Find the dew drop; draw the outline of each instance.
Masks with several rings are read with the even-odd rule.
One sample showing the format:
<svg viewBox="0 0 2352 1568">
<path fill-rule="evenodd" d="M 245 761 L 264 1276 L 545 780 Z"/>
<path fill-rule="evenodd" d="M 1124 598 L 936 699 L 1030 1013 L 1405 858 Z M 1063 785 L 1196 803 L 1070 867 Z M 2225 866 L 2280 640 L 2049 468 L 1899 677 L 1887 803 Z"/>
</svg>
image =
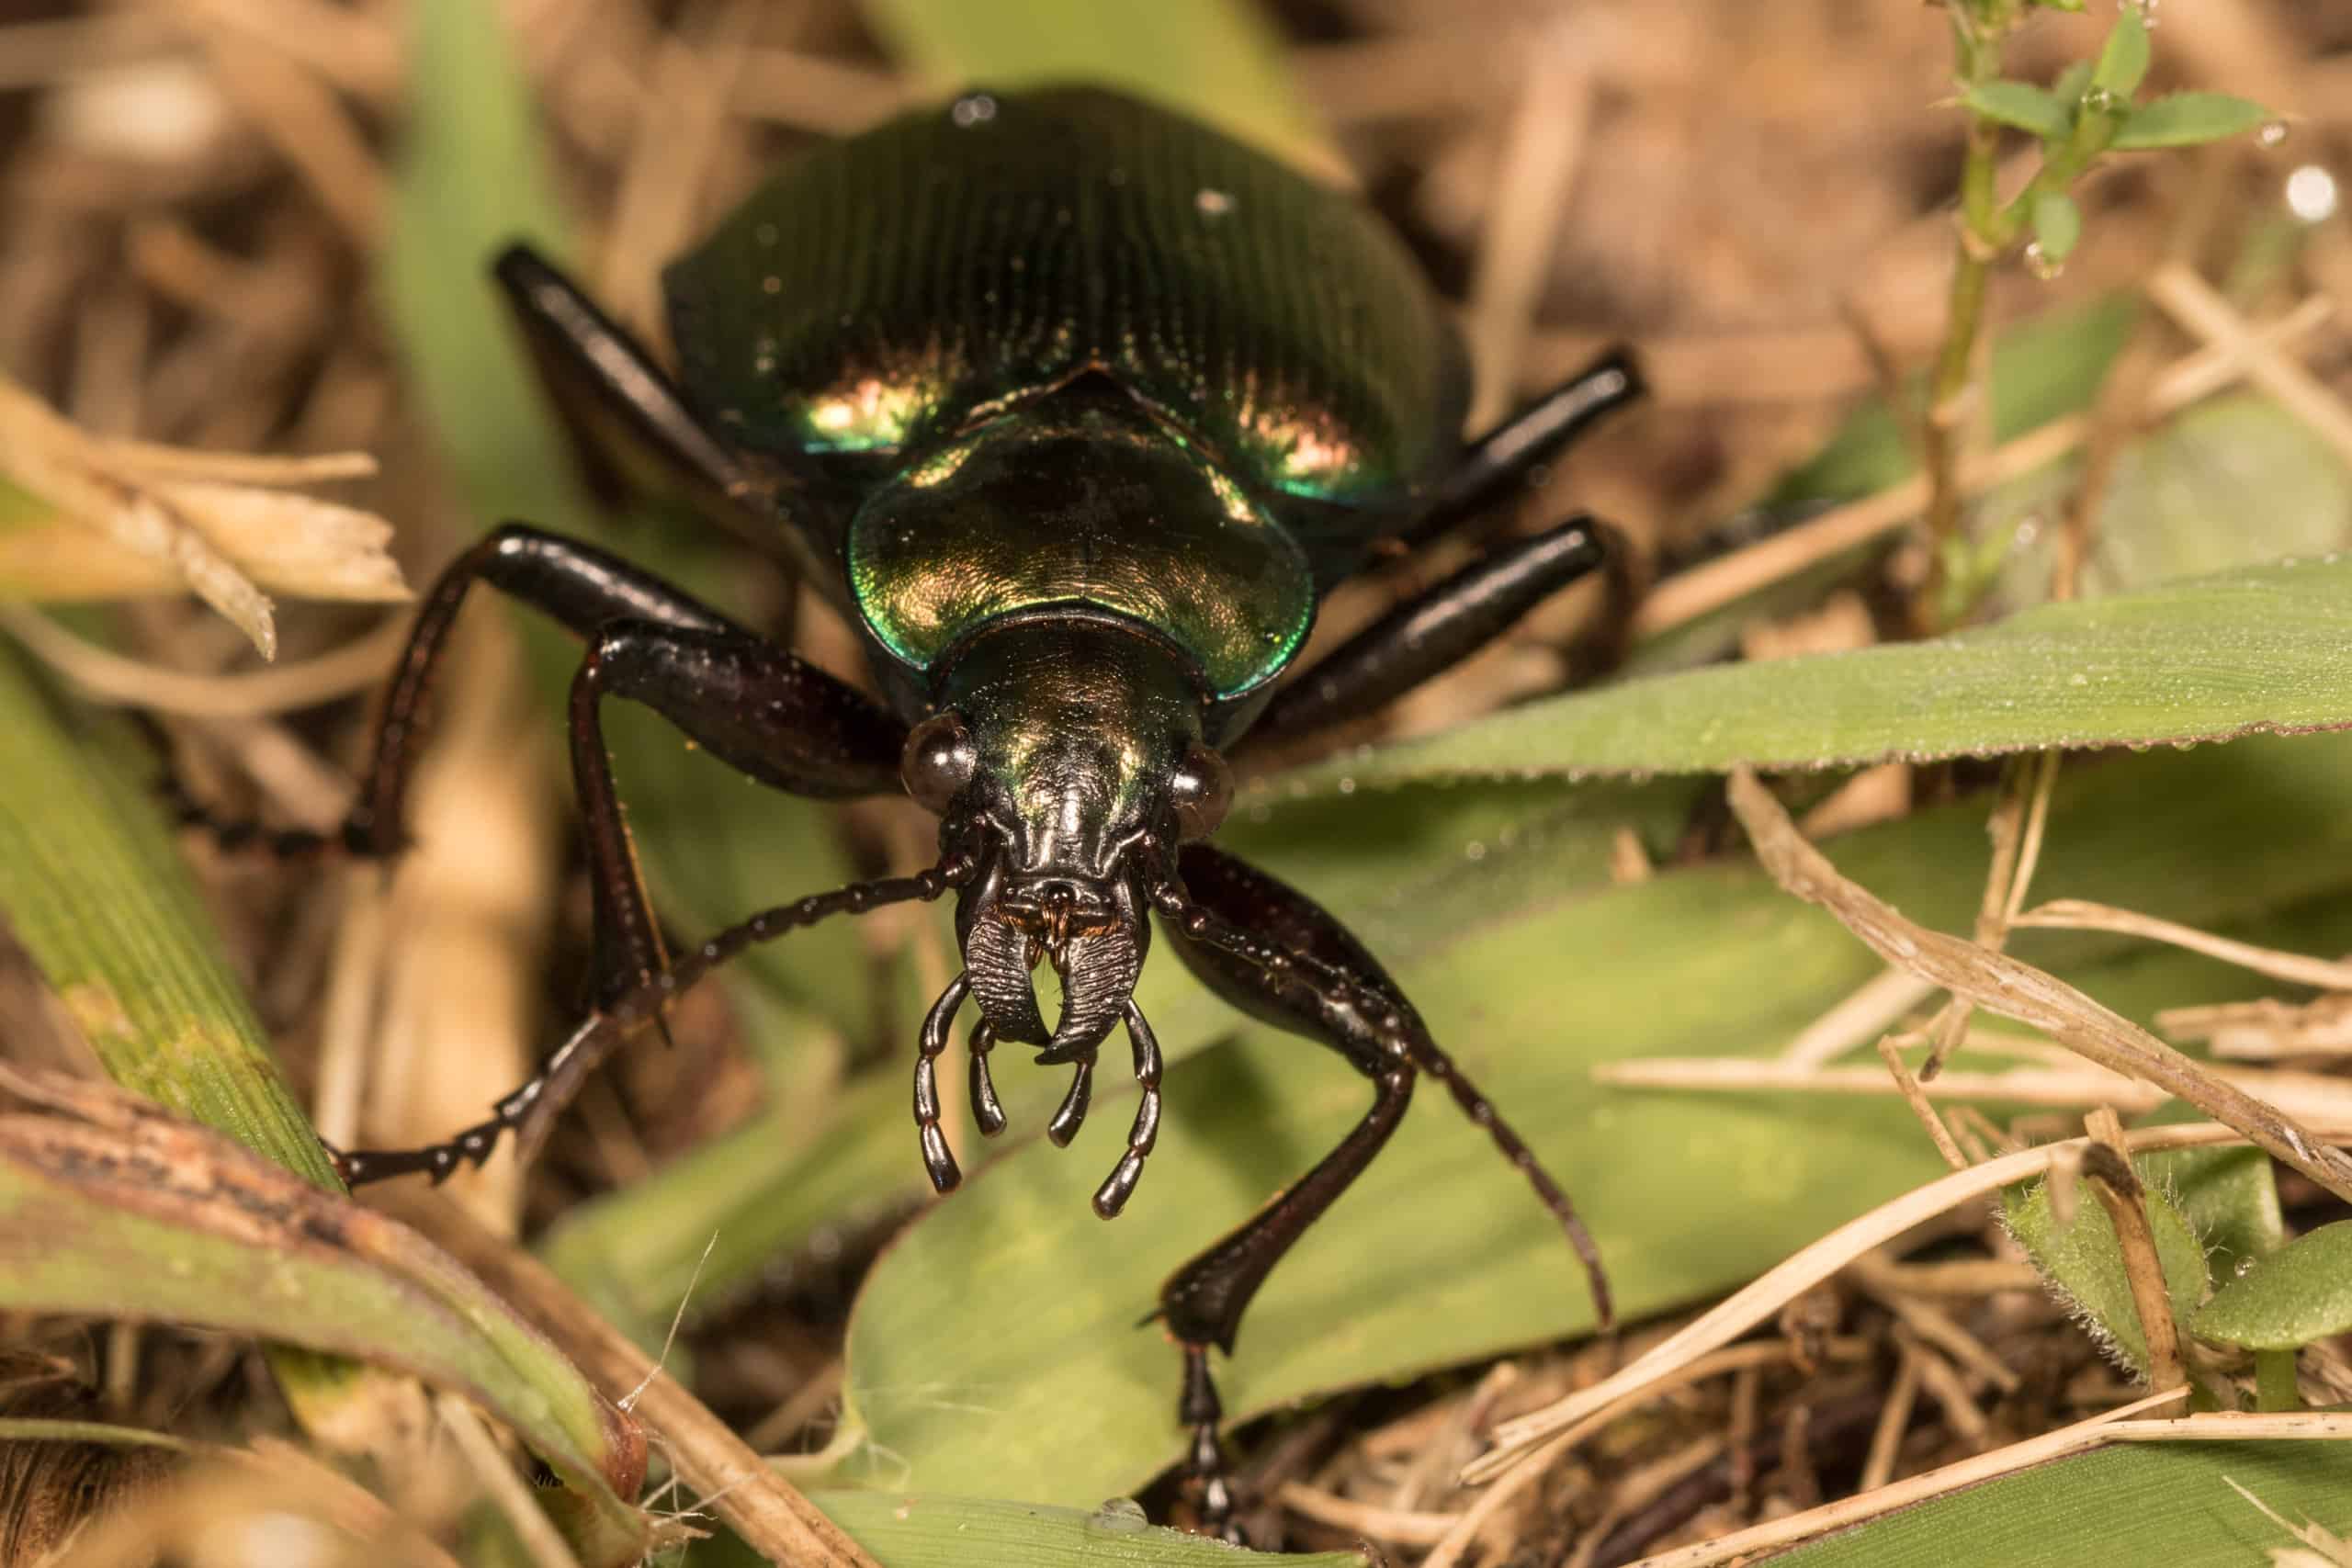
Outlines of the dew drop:
<svg viewBox="0 0 2352 1568">
<path fill-rule="evenodd" d="M 2070 676 L 2069 684 L 2075 687 L 2086 687 L 2090 683 L 2087 675 L 2081 671 L 2076 671 Z"/>
<path fill-rule="evenodd" d="M 2316 224 L 2333 217 L 2339 206 L 2338 184 L 2328 170 L 2317 164 L 2305 164 L 2292 171 L 2285 183 L 2285 200 L 2291 215 L 2302 223 Z"/>
<path fill-rule="evenodd" d="M 2274 119 L 2264 123 L 2256 132 L 2256 139 L 2259 145 L 2265 148 L 2275 148 L 2285 141 L 2289 132 L 2289 127 L 2284 120 Z"/>
<path fill-rule="evenodd" d="M 1235 208 L 1235 198 L 1227 192 L 1205 187 L 1197 191 L 1195 197 L 1195 209 L 1207 218 L 1219 218 L 1228 215 Z"/>
<path fill-rule="evenodd" d="M 2239 1258 L 2233 1267 L 2233 1274 L 2242 1279 L 2252 1271 L 2254 1265 L 2254 1258 L 2250 1256 Z"/>
<path fill-rule="evenodd" d="M 1472 840 L 1465 845 L 1464 852 L 1465 858 L 1474 863 L 1483 861 L 1487 853 L 1487 847 L 1483 841 Z"/>
<path fill-rule="evenodd" d="M 1338 793 L 1342 795 L 1351 795 L 1357 790 L 1357 781 L 1351 776 L 1343 776 L 1337 781 L 1336 787 Z"/>
<path fill-rule="evenodd" d="M 1111 1533 L 1136 1533 L 1148 1529 L 1148 1519 L 1143 1506 L 1135 1499 L 1122 1496 L 1105 1500 L 1095 1511 L 1090 1521 L 1093 1528 Z"/>
<path fill-rule="evenodd" d="M 2039 240 L 2029 243 L 2024 251 L 2024 258 L 2027 267 L 2039 280 L 2051 281 L 2059 277 L 2064 270 L 2064 263 L 2048 254 Z"/>
<path fill-rule="evenodd" d="M 2082 107 L 2087 111 L 2103 114 L 2111 112 L 2118 107 L 2119 99 L 2117 94 L 2110 88 L 2095 85 L 2086 89 L 2081 100 Z"/>
<path fill-rule="evenodd" d="M 983 93 L 974 93 L 957 98 L 951 107 L 950 114 L 952 122 L 957 129 L 968 129 L 989 122 L 996 117 L 999 105 L 992 96 Z"/>
</svg>

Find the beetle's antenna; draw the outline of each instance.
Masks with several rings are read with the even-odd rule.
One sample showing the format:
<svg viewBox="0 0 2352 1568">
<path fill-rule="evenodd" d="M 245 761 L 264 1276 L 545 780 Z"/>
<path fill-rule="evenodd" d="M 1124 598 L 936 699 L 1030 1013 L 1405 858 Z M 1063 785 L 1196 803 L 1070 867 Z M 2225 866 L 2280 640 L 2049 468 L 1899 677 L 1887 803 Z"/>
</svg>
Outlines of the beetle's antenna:
<svg viewBox="0 0 2352 1568">
<path fill-rule="evenodd" d="M 537 1076 L 495 1104 L 492 1117 L 436 1145 L 400 1151 L 335 1151 L 338 1171 L 351 1187 L 411 1173 L 426 1173 L 437 1184 L 465 1161 L 479 1166 L 492 1154 L 501 1134 L 512 1131 L 526 1158 L 535 1150 L 553 1119 L 591 1074 L 638 1027 L 656 1021 L 669 1001 L 712 971 L 755 945 L 842 913 L 859 914 L 897 903 L 934 900 L 978 874 L 978 857 L 960 846 L 944 854 L 938 863 L 912 875 L 861 882 L 768 909 L 718 933 L 679 956 L 670 967 L 582 1021 L 545 1063 Z"/>
<path fill-rule="evenodd" d="M 1285 975 L 1311 989 L 1327 1009 L 1341 1009 L 1355 1015 L 1387 1052 L 1404 1056 L 1415 1067 L 1443 1082 L 1469 1120 L 1487 1130 L 1500 1153 L 1521 1172 L 1560 1227 L 1584 1269 L 1600 1329 L 1613 1326 L 1613 1304 L 1599 1248 L 1566 1194 L 1489 1100 L 1435 1042 L 1408 1003 L 1384 987 L 1368 984 L 1304 951 L 1259 935 L 1227 919 L 1192 897 L 1168 860 L 1153 847 L 1146 863 L 1147 886 L 1152 906 L 1193 940 L 1206 943 L 1269 975 Z"/>
</svg>

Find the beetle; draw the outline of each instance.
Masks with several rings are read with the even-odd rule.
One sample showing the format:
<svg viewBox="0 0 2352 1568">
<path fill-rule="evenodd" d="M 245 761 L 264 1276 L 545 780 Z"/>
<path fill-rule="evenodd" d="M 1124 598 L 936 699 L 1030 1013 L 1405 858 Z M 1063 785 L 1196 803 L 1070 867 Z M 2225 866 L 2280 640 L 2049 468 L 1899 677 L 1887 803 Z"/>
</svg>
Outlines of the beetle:
<svg viewBox="0 0 2352 1568">
<path fill-rule="evenodd" d="M 596 1010 L 489 1120 L 431 1149 L 343 1153 L 352 1183 L 480 1162 L 505 1131 L 529 1144 L 588 1070 L 689 983 L 748 945 L 839 914 L 954 894 L 962 966 L 922 1023 L 911 1097 L 922 1166 L 941 1193 L 960 1179 L 942 1127 L 938 1064 L 968 1005 L 969 1100 L 983 1134 L 1006 1125 L 989 1065 L 996 1043 L 1026 1044 L 1072 1076 L 1047 1134 L 1066 1145 L 1086 1115 L 1098 1051 L 1123 1025 L 1141 1092 L 1125 1148 L 1092 1201 L 1109 1219 L 1136 1191 L 1160 1122 L 1162 1055 L 1133 994 L 1158 914 L 1181 960 L 1230 1004 L 1336 1054 L 1372 1082 L 1373 1105 L 1336 1148 L 1274 1201 L 1169 1277 L 1157 1314 L 1181 1348 L 1187 1469 L 1204 1527 L 1229 1532 L 1234 1506 L 1208 1350 L 1230 1353 L 1250 1300 L 1284 1254 L 1384 1147 L 1422 1074 L 1437 1077 L 1532 1183 L 1583 1258 L 1602 1322 L 1610 1309 L 1593 1247 L 1559 1187 L 1442 1049 L 1393 978 L 1340 923 L 1305 896 L 1209 842 L 1233 795 L 1226 752 L 1363 715 L 1469 654 L 1603 558 L 1599 527 L 1582 516 L 1497 550 L 1405 603 L 1287 682 L 1324 596 L 1382 553 L 1423 543 L 1504 500 L 1576 434 L 1641 391 L 1629 359 L 1613 353 L 1465 445 L 1466 362 L 1454 331 L 1402 245 L 1361 202 L 1192 120 L 1127 96 L 1075 87 L 956 96 L 794 161 L 664 276 L 676 378 L 551 265 L 517 246 L 494 269 L 574 429 L 661 473 L 728 524 L 787 550 L 861 635 L 879 702 L 650 573 L 590 544 L 510 522 L 459 556 L 427 593 L 381 708 L 369 773 L 338 845 L 353 854 L 393 854 L 428 682 L 468 590 L 484 581 L 548 615 L 586 644 L 569 699 L 569 741 L 594 892 Z M 609 769 L 600 705 L 617 696 L 651 706 L 721 761 L 781 791 L 834 799 L 903 790 L 942 819 L 935 864 L 784 904 L 672 956 L 648 908 Z M 1040 962 L 1061 976 L 1063 1003 L 1048 1026 L 1031 986 Z"/>
</svg>

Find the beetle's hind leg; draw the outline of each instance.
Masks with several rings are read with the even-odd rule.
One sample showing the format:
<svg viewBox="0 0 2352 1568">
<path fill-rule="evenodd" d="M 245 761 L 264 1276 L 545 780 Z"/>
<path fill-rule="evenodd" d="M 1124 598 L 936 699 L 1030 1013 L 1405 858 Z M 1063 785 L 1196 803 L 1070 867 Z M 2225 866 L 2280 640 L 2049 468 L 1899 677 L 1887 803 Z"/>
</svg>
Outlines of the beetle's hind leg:
<svg viewBox="0 0 2352 1568">
<path fill-rule="evenodd" d="M 1478 651 L 1538 604 L 1589 573 L 1607 558 L 1600 525 L 1580 517 L 1541 534 L 1504 546 L 1393 609 L 1278 690 L 1246 735 L 1246 741 L 1297 738 L 1369 714 Z"/>
<path fill-rule="evenodd" d="M 1151 901 L 1167 921 L 1182 960 L 1214 991 L 1244 1012 L 1336 1052 L 1373 1082 L 1374 1102 L 1336 1148 L 1266 1207 L 1179 1269 L 1162 1286 L 1159 1314 L 1185 1354 L 1179 1417 L 1192 1431 L 1187 1461 L 1206 1529 L 1229 1535 L 1235 1499 L 1216 1431 L 1222 1410 L 1207 1359 L 1211 1346 L 1231 1354 L 1242 1315 L 1273 1267 L 1380 1153 L 1406 1112 L 1418 1072 L 1443 1078 L 1473 1122 L 1484 1127 L 1562 1224 L 1587 1269 L 1600 1322 L 1611 1319 L 1606 1289 L 1590 1241 L 1564 1195 L 1491 1105 L 1441 1051 L 1395 983 L 1345 928 L 1305 896 L 1232 856 L 1201 843 L 1184 846 L 1175 870 L 1159 863 L 1147 869 Z"/>
<path fill-rule="evenodd" d="M 1645 388 L 1629 354 L 1614 348 L 1571 378 L 1535 399 L 1502 424 L 1473 443 L 1448 473 L 1439 480 L 1403 535 L 1408 544 L 1422 544 L 1506 501 L 1510 491 L 1601 419 L 1644 395 Z"/>
<path fill-rule="evenodd" d="M 1609 558 L 1602 525 L 1578 516 L 1534 536 L 1510 542 L 1397 606 L 1278 690 L 1248 732 L 1247 742 L 1292 739 L 1364 716 L 1475 654 L 1546 598 L 1586 575 Z M 1425 543 L 1471 516 L 1504 502 L 1510 490 L 1602 417 L 1642 395 L 1643 385 L 1628 355 L 1613 351 L 1535 401 L 1470 448 L 1435 489 L 1403 535 L 1408 543 Z"/>
</svg>

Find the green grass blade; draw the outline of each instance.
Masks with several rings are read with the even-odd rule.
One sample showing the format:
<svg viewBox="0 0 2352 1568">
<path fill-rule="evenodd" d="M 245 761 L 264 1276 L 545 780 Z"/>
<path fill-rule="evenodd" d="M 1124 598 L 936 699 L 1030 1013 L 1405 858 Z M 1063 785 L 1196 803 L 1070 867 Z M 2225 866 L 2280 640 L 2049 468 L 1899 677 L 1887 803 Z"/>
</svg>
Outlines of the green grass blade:
<svg viewBox="0 0 2352 1568">
<path fill-rule="evenodd" d="M 465 1393 L 514 1427 L 564 1478 L 598 1522 L 592 1540 L 643 1545 L 644 1521 L 619 1495 L 640 1483 L 646 1460 L 642 1435 L 607 1404 L 559 1351 L 461 1267 L 406 1226 L 319 1190 L 211 1133 L 89 1085 L 10 1083 L 14 1095 L 51 1105 L 51 1113 L 0 1113 L 0 1309 L 181 1324 L 246 1334 L 399 1369 Z M 630 1553 L 599 1552 L 598 1561 L 626 1561 Z"/>
<path fill-rule="evenodd" d="M 1826 767 L 2065 747 L 2186 742 L 2352 727 L 2352 553 L 2224 572 L 2101 600 L 2038 606 L 1991 627 L 1924 642 L 1691 671 L 1534 703 L 1440 735 L 1306 770 L 1299 787 L 1327 786 L 1341 774 L 1374 783 L 1463 776 L 1603 775 L 1724 771 L 1739 761 L 1768 768 Z"/>
<path fill-rule="evenodd" d="M 526 77 L 493 10 L 465 0 L 423 0 L 413 10 L 413 94 L 399 164 L 394 227 L 385 266 L 389 315 L 401 351 L 474 515 L 484 525 L 514 517 L 605 542 L 728 606 L 726 558 L 690 536 L 646 525 L 617 540 L 576 487 L 573 463 L 488 268 L 505 243 L 527 238 L 560 258 L 563 230 Z M 660 908 L 693 935 L 735 920 L 756 908 L 844 882 L 854 874 L 828 807 L 763 790 L 684 746 L 661 722 L 616 705 L 609 730 L 620 788 Z M 755 977 L 846 1027 L 864 1027 L 870 1010 L 842 976 L 863 972 L 858 932 L 838 921 L 749 954 L 735 972 Z M 552 726 L 579 655 L 577 646 L 534 612 L 522 610 Z M 569 810 L 568 797 L 555 797 L 549 810 Z"/>
<path fill-rule="evenodd" d="M 50 688 L 12 649 L 0 649 L 0 731 L 8 737 L 6 766 L 0 766 L 0 910 L 112 1078 L 153 1100 L 224 1133 L 322 1189 L 340 1188 L 308 1120 L 278 1074 L 259 1020 L 230 969 L 152 790 L 158 764 L 124 721 L 78 704 Z"/>
<path fill-rule="evenodd" d="M 1951 1568 L 1963 1564 L 2166 1564 L 2173 1568 L 2250 1568 L 2274 1560 L 2267 1553 L 2296 1544 L 2284 1529 L 2262 1514 L 2256 1503 L 2298 1524 L 2308 1518 L 2341 1534 L 2352 1529 L 2352 1459 L 2341 1442 L 2133 1443 L 2038 1467 L 1908 1508 L 1769 1560 L 1786 1568 Z"/>
<path fill-rule="evenodd" d="M 1310 169 L 1340 166 L 1328 142 L 1290 83 L 1278 34 L 1257 6 L 1233 0 L 1158 0 L 1148 5 L 1103 5 L 1095 0 L 862 0 L 861 10 L 891 53 L 942 94 L 967 85 L 1003 88 L 1051 83 L 1084 83 L 1122 90 L 1192 115 Z"/>
<path fill-rule="evenodd" d="M 1769 1053 L 1875 971 L 1870 955 L 1820 912 L 1795 907 L 1750 867 L 1705 864 L 1625 887 L 1547 897 L 1529 867 L 1522 902 L 1422 931 L 1396 971 L 1434 1029 L 1574 1194 L 1600 1243 L 1625 1312 L 1635 1316 L 1730 1287 L 1865 1208 L 1941 1168 L 1901 1105 L 1788 1096 L 1699 1097 L 1594 1086 L 1592 1066 L 1637 1055 Z M 1173 1350 L 1136 1323 L 1169 1269 L 1317 1158 L 1364 1108 L 1362 1081 L 1317 1049 L 1255 1029 L 1172 1072 L 1160 1145 L 1128 1213 L 1107 1226 L 1087 1206 L 1125 1129 L 1119 1107 L 1103 1102 L 1072 1150 L 1026 1145 L 927 1213 L 876 1266 L 855 1308 L 849 1349 L 848 1411 L 877 1445 L 852 1473 L 879 1484 L 1016 1496 L 1078 1506 L 1136 1485 L 1177 1457 Z M 1573 1261 L 1538 1207 L 1442 1097 L 1426 1093 L 1388 1151 L 1265 1287 L 1224 1379 L 1235 1415 L 1579 1331 L 1590 1318 Z M 2038 886 L 2330 952 L 2352 937 L 2352 807 L 2340 785 L 2352 739 L 2249 743 L 2082 769 L 2062 780 Z M 1981 807 L 1964 804 L 1856 835 L 1833 846 L 1841 868 L 1931 926 L 1965 930 L 1979 900 L 1984 861 Z M 2243 978 L 2216 964 L 2054 933 L 2020 933 L 2019 955 L 2063 974 L 2127 1015 L 2243 992 Z M 1333 904 L 1349 919 L 1362 893 Z"/>
</svg>

